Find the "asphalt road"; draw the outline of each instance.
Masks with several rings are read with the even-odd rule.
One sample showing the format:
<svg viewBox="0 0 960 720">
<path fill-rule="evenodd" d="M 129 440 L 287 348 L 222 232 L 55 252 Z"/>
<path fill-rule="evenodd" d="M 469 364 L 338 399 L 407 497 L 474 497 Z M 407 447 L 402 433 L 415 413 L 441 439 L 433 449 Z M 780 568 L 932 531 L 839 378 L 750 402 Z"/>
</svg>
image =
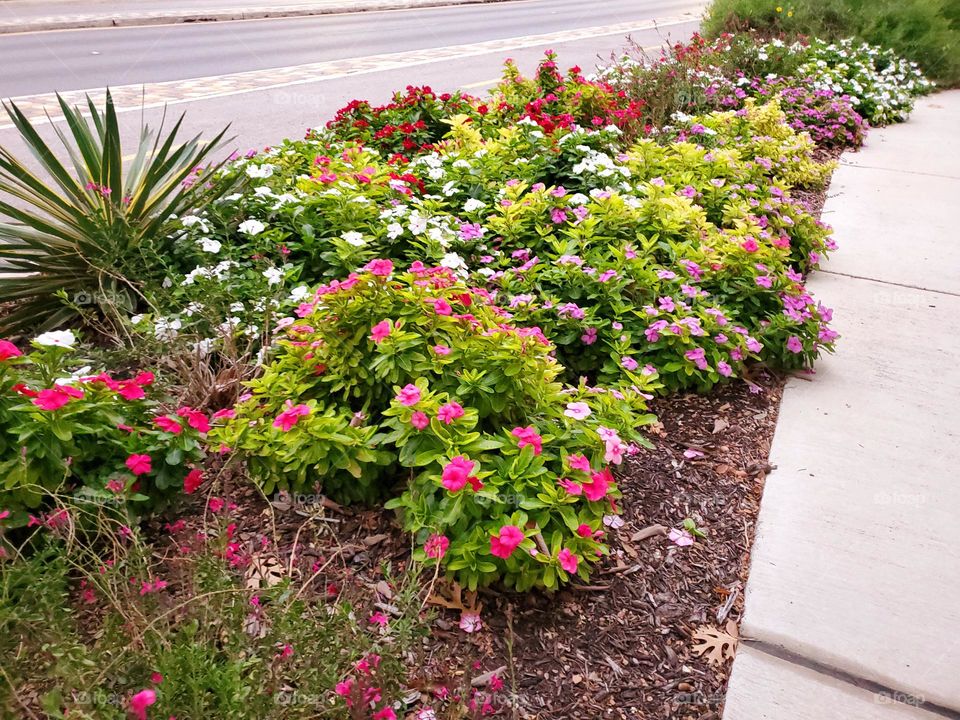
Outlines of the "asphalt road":
<svg viewBox="0 0 960 720">
<path fill-rule="evenodd" d="M 207 135 L 230 122 L 238 149 L 268 145 L 281 138 L 301 135 L 305 128 L 322 124 L 337 108 L 356 96 L 385 101 L 393 90 L 411 84 L 429 84 L 439 91 L 465 88 L 477 94 L 496 80 L 505 57 L 514 57 L 523 69 L 531 70 L 548 46 L 560 52 L 560 64 L 592 68 L 599 58 L 623 48 L 628 38 L 610 30 L 622 24 L 691 14 L 689 22 L 632 34 L 633 41 L 644 47 L 687 38 L 696 30 L 703 3 L 686 0 L 518 0 L 503 3 L 299 18 L 89 30 L 53 31 L 0 36 L 0 98 L 73 90 L 201 78 L 327 61 L 363 65 L 371 56 L 474 44 L 492 40 L 504 41 L 493 51 L 449 51 L 439 62 L 419 61 L 407 67 L 365 68 L 362 75 L 311 75 L 293 87 L 271 82 L 269 72 L 263 73 L 239 94 L 210 92 L 170 109 L 187 113 L 186 128 Z M 158 124 L 162 108 L 127 109 L 121 116 L 125 133 L 134 134 L 141 123 Z M 532 45 L 529 37 L 586 28 L 591 30 L 575 39 Z M 0 144 L 16 150 L 20 142 L 0 117 Z M 42 133 L 52 136 L 49 126 Z"/>
</svg>

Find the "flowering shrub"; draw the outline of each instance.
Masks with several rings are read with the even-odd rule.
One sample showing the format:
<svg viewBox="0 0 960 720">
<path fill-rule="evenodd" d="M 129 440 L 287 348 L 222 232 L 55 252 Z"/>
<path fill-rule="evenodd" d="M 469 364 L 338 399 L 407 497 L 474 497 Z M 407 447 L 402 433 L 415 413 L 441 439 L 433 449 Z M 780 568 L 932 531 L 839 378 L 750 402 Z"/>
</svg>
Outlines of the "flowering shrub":
<svg viewBox="0 0 960 720">
<path fill-rule="evenodd" d="M 324 490 L 338 500 L 375 500 L 386 495 L 403 475 L 409 476 L 407 489 L 387 506 L 401 509 L 404 521 L 424 550 L 471 589 L 499 578 L 519 588 L 552 587 L 576 574 L 583 576 L 605 547 L 599 541 L 603 514 L 615 512 L 616 485 L 608 467 L 636 449 L 636 429 L 649 420 L 637 391 L 565 386 L 556 381 L 561 369 L 550 355 L 552 348 L 539 329 L 514 327 L 485 291 L 458 282 L 451 270 L 414 264 L 410 272 L 393 279 L 390 261 L 373 260 L 363 273 L 319 288 L 286 324 L 274 359 L 211 439 L 242 455 L 267 493 L 276 488 L 299 490 L 321 481 Z"/>
<path fill-rule="evenodd" d="M 336 112 L 334 119 L 326 124 L 338 139 L 353 141 L 376 149 L 389 156 L 409 157 L 433 147 L 447 131 L 446 120 L 451 116 L 463 113 L 482 114 L 486 109 L 478 109 L 472 97 L 461 92 L 437 94 L 428 87 L 407 86 L 405 93 L 396 92 L 391 102 L 380 106 L 372 106 L 368 101 L 354 100 Z"/>
<path fill-rule="evenodd" d="M 172 414 L 162 414 L 154 398 L 154 375 L 144 371 L 122 379 L 106 373 L 89 374 L 89 366 L 64 377 L 76 339 L 70 331 L 44 333 L 33 341 L 33 349 L 25 354 L 9 341 L 0 341 L 0 473 L 6 479 L 0 495 L 0 508 L 7 510 L 37 509 L 50 494 L 79 495 L 89 502 L 142 508 L 182 490 L 202 471 L 189 466 L 201 457 L 200 436 L 210 427 L 207 415 L 186 406 Z M 17 512 L 13 522 L 26 522 L 25 513 Z"/>
</svg>

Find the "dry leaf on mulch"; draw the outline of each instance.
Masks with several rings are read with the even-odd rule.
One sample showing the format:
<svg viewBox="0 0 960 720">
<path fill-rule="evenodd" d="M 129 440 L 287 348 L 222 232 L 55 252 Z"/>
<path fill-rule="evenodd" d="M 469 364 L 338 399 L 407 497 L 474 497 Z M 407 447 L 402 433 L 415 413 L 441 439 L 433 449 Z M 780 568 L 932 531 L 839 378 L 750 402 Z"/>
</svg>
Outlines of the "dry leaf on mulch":
<svg viewBox="0 0 960 720">
<path fill-rule="evenodd" d="M 728 620 L 725 626 L 725 631 L 713 626 L 705 626 L 700 628 L 693 634 L 692 639 L 696 642 L 691 649 L 712 664 L 717 666 L 721 665 L 727 660 L 733 659 L 739 640 L 738 628 L 734 621 Z"/>
</svg>

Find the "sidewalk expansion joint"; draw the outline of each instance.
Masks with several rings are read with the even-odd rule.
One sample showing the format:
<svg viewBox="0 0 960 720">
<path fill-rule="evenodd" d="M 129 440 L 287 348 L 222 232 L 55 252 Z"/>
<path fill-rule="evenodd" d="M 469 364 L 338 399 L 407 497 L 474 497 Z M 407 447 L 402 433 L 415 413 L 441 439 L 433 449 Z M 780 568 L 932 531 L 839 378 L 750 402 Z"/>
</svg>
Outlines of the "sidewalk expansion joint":
<svg viewBox="0 0 960 720">
<path fill-rule="evenodd" d="M 893 168 L 878 166 L 851 163 L 840 160 L 839 164 L 846 167 L 857 169 L 867 169 L 894 172 L 900 174 L 905 174 L 934 177 L 952 180 L 960 180 L 960 176 L 929 172 L 911 170 L 907 170 L 900 168 Z"/>
<path fill-rule="evenodd" d="M 927 701 L 922 697 L 909 692 L 897 689 L 815 660 L 777 645 L 754 639 L 741 638 L 741 642 L 753 650 L 834 679 L 869 692 L 888 701 L 892 701 L 920 709 L 939 716 L 953 720 L 960 720 L 960 711 Z"/>
<path fill-rule="evenodd" d="M 817 273 L 846 277 L 853 279 L 916 290 L 923 292 L 927 292 L 956 297 L 960 297 L 960 292 L 953 291 L 935 288 L 925 287 L 870 277 L 863 276 L 821 268 L 817 270 Z"/>
</svg>

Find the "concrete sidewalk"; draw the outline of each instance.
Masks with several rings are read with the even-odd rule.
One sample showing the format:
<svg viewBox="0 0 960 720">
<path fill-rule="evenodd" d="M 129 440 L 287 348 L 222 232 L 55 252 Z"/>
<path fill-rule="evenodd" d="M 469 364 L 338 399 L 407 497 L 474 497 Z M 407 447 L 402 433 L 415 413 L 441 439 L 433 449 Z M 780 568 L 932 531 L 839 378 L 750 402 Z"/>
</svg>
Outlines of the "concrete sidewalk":
<svg viewBox="0 0 960 720">
<path fill-rule="evenodd" d="M 502 2 L 508 0 L 293 0 L 271 5 L 260 0 L 99 0 L 0 0 L 0 34 L 64 29 L 141 26 L 146 25 L 310 16 L 316 15 L 424 8 L 442 6 Z"/>
<path fill-rule="evenodd" d="M 837 355 L 822 359 L 812 380 L 790 379 L 785 391 L 770 459 L 776 470 L 767 477 L 747 588 L 741 647 L 731 674 L 724 719 L 826 720 L 960 718 L 960 553 L 956 542 L 960 498 L 960 238 L 957 217 L 960 201 L 960 90 L 922 99 L 908 123 L 872 131 L 862 152 L 845 155 L 833 179 L 823 219 L 833 225 L 840 248 L 825 269 L 812 277 L 808 287 L 824 304 L 835 308 L 835 329 L 841 333 Z"/>
</svg>

